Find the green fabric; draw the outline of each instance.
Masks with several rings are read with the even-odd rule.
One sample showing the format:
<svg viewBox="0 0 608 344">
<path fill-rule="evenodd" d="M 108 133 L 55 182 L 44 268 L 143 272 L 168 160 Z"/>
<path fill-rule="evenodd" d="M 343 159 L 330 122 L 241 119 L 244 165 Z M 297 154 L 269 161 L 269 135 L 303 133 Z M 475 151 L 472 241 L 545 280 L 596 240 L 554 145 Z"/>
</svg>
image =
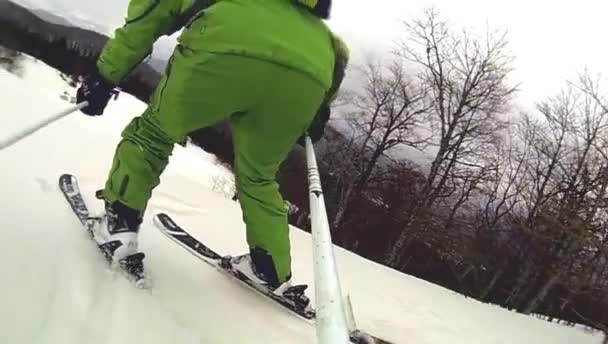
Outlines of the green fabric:
<svg viewBox="0 0 608 344">
<path fill-rule="evenodd" d="M 218 0 L 188 25 L 178 40 L 183 44 L 195 50 L 219 53 L 227 53 L 263 59 L 289 67 L 307 74 L 327 89 L 331 88 L 334 63 L 334 55 L 332 34 L 322 20 L 316 17 L 306 9 L 296 5 L 290 0 Z M 114 37 L 109 41 L 103 50 L 97 65 L 101 75 L 111 82 L 118 83 L 151 51 L 154 41 L 160 36 L 174 30 L 175 23 L 180 21 L 180 16 L 193 6 L 193 0 L 130 0 L 126 25 L 116 30 Z"/>
<path fill-rule="evenodd" d="M 189 133 L 228 117 L 233 127 L 235 150 L 235 168 L 244 220 L 247 227 L 247 240 L 251 248 L 262 248 L 272 256 L 279 279 L 283 282 L 290 274 L 289 237 L 286 212 L 275 178 L 278 167 L 300 135 L 305 131 L 321 104 L 333 99 L 344 74 L 348 53 L 345 44 L 327 28 L 323 21 L 290 0 L 217 0 L 203 12 L 188 20 L 204 0 L 130 0 L 125 26 L 117 29 L 104 48 L 97 63 L 100 75 L 117 85 L 149 54 L 157 38 L 185 26 L 174 54 L 144 114 L 131 122 L 123 132 L 123 139 L 118 146 L 104 192 L 105 198 L 111 202 L 118 201 L 143 213 L 176 142 L 183 142 Z"/>
<path fill-rule="evenodd" d="M 174 143 L 183 141 L 190 131 L 208 126 L 224 118 L 229 118 L 233 129 L 235 149 L 235 169 L 244 221 L 247 229 L 247 240 L 250 247 L 264 249 L 272 256 L 280 282 L 286 280 L 291 271 L 290 245 L 286 209 L 275 178 L 280 164 L 286 157 L 299 136 L 305 131 L 326 95 L 326 88 L 305 74 L 280 65 L 242 56 L 210 53 L 182 46 L 178 46 L 166 71 L 156 90 L 149 107 L 142 116 L 133 120 L 123 132 L 123 139 L 118 145 L 112 169 L 103 194 L 109 202 L 119 201 L 135 209 L 143 211 L 154 187 L 159 184 L 159 177 L 167 164 Z"/>
<path fill-rule="evenodd" d="M 160 126 L 157 117 L 153 115 L 149 107 L 141 117 L 134 118 L 125 129 L 122 134 L 123 138 L 117 147 L 110 172 L 104 190 L 104 196 L 109 202 L 119 201 L 131 208 L 143 212 L 154 188 L 160 183 L 159 177 L 168 163 L 168 158 L 173 150 L 174 140 L 168 136 Z"/>
<path fill-rule="evenodd" d="M 154 42 L 168 31 L 172 24 L 183 10 L 182 3 L 186 0 L 130 0 L 127 12 L 127 16 L 125 25 L 115 30 L 114 35 L 106 44 L 97 62 L 98 72 L 108 81 L 117 85 L 124 78 L 151 52 Z"/>
<path fill-rule="evenodd" d="M 317 5 L 318 1 L 319 0 L 296 0 L 300 3 L 312 9 Z"/>
</svg>

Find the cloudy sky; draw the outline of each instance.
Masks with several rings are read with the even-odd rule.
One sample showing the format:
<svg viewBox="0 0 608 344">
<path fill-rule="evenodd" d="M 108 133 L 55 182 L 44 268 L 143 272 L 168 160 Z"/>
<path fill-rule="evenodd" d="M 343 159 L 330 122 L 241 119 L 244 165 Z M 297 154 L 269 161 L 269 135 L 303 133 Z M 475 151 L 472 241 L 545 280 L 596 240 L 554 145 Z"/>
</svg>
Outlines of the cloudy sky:
<svg viewBox="0 0 608 344">
<path fill-rule="evenodd" d="M 333 29 L 344 36 L 357 57 L 372 53 L 381 53 L 389 50 L 392 42 L 399 37 L 401 26 L 400 21 L 420 15 L 426 7 L 435 6 L 443 17 L 457 26 L 483 30 L 487 26 L 509 30 L 512 54 L 516 57 L 514 79 L 522 84 L 522 103 L 538 100 L 558 90 L 567 79 L 572 79 L 583 67 L 588 66 L 591 70 L 608 75 L 608 52 L 607 43 L 608 28 L 603 20 L 608 6 L 597 0 L 553 0 L 458 0 L 334 0 L 334 12 L 330 24 Z M 122 22 L 128 0 L 83 1 L 79 0 L 14 0 L 19 2 L 81 18 L 108 30 Z"/>
<path fill-rule="evenodd" d="M 605 19 L 608 7 L 603 1 L 581 0 L 576 1 L 568 0 L 458 0 L 376 0 L 372 1 L 354 0 L 338 0 L 335 7 L 333 27 L 347 37 L 360 49 L 374 49 L 382 41 L 385 49 L 398 35 L 401 27 L 400 20 L 418 16 L 427 7 L 434 5 L 446 19 L 458 26 L 482 30 L 487 26 L 509 30 L 510 49 L 516 58 L 515 65 L 514 79 L 522 84 L 522 100 L 528 102 L 542 98 L 557 91 L 567 79 L 573 79 L 578 71 L 587 66 L 592 70 L 608 75 L 608 23 Z M 364 7 L 366 2 L 382 4 L 374 8 Z"/>
</svg>

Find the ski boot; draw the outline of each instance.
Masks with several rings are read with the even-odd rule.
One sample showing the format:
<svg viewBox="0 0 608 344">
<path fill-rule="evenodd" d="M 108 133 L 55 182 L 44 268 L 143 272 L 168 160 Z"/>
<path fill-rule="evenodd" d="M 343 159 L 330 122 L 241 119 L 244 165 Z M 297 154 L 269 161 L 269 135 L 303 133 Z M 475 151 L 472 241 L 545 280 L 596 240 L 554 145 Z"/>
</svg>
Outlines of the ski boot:
<svg viewBox="0 0 608 344">
<path fill-rule="evenodd" d="M 117 264 L 138 281 L 144 278 L 143 260 L 145 255 L 138 251 L 138 232 L 141 221 L 139 212 L 117 202 L 111 204 L 106 201 L 105 208 L 105 212 L 97 217 L 91 217 L 87 220 L 86 225 L 101 250 L 108 261 L 113 264 Z"/>
<path fill-rule="evenodd" d="M 265 251 L 258 249 L 254 249 L 250 253 L 234 257 L 230 256 L 223 257 L 220 264 L 223 268 L 237 273 L 249 279 L 252 283 L 273 293 L 273 294 L 286 300 L 295 307 L 302 310 L 312 310 L 310 304 L 310 300 L 305 294 L 305 290 L 309 287 L 306 285 L 292 285 L 289 277 L 286 281 L 282 282 L 278 281 L 272 259 Z"/>
</svg>

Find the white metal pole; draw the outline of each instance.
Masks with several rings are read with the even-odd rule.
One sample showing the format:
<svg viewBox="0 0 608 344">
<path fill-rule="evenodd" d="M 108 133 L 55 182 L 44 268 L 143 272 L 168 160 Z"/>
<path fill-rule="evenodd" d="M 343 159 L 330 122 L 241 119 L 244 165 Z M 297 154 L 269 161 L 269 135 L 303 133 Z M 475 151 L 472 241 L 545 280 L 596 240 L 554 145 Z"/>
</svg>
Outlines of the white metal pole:
<svg viewBox="0 0 608 344">
<path fill-rule="evenodd" d="M 26 128 L 15 134 L 1 141 L 0 142 L 0 150 L 2 150 L 26 137 L 56 121 L 64 117 L 89 105 L 86 101 L 76 105 L 57 114 L 51 116 L 43 120 L 38 123 Z"/>
<path fill-rule="evenodd" d="M 330 231 L 324 200 L 320 177 L 314 150 L 311 139 L 306 135 L 305 144 L 308 168 L 309 190 L 313 251 L 313 261 L 315 281 L 316 317 L 317 338 L 319 344 L 349 344 L 349 333 L 344 312 L 342 294 L 337 271 Z"/>
</svg>

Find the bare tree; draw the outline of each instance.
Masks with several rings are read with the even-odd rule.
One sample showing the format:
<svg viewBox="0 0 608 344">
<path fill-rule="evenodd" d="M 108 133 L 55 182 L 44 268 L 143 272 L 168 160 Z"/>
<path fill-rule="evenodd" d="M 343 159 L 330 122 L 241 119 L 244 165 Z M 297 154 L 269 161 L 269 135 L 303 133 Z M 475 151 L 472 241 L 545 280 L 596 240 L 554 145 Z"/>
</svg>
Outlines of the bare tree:
<svg viewBox="0 0 608 344">
<path fill-rule="evenodd" d="M 480 255 L 482 260 L 483 268 L 492 271 L 485 285 L 480 287 L 477 297 L 481 300 L 485 300 L 496 285 L 509 266 L 509 259 L 513 254 L 516 243 L 501 238 L 501 234 L 508 228 L 508 221 L 516 208 L 521 203 L 521 193 L 523 185 L 519 183 L 524 172 L 527 159 L 527 149 L 525 145 L 519 146 L 511 139 L 496 143 L 490 155 L 494 162 L 490 178 L 482 184 L 480 193 L 481 197 L 473 240 L 476 252 L 482 252 Z"/>
<path fill-rule="evenodd" d="M 430 113 L 430 119 L 435 135 L 434 143 L 437 150 L 420 197 L 413 210 L 404 215 L 404 229 L 387 252 L 386 263 L 393 266 L 397 266 L 404 247 L 408 241 L 420 234 L 412 234 L 412 227 L 421 209 L 432 207 L 439 199 L 450 197 L 454 188 L 450 184 L 461 179 L 457 174 L 466 175 L 463 171 L 470 169 L 483 168 L 479 163 L 480 150 L 499 136 L 504 124 L 501 117 L 507 110 L 507 106 L 516 88 L 509 86 L 507 78 L 511 70 L 511 58 L 507 51 L 507 33 L 489 32 L 481 38 L 474 37 L 465 31 L 457 33 L 451 31 L 448 23 L 441 21 L 434 10 L 428 10 L 423 18 L 406 23 L 407 37 L 399 46 L 398 54 L 403 64 L 418 71 L 418 81 L 429 90 L 430 101 L 433 107 Z"/>
<path fill-rule="evenodd" d="M 323 159 L 327 161 L 332 161 L 339 165 L 332 170 L 339 175 L 341 185 L 339 195 L 336 201 L 338 205 L 333 222 L 333 228 L 340 228 L 353 197 L 360 195 L 364 191 L 383 157 L 388 159 L 392 149 L 398 146 L 418 147 L 427 141 L 417 130 L 430 107 L 425 89 L 417 86 L 408 78 L 402 66 L 395 63 L 387 67 L 371 61 L 361 70 L 366 82 L 361 92 L 351 94 L 353 110 L 346 117 L 354 134 L 348 141 L 329 149 L 328 154 Z"/>
<path fill-rule="evenodd" d="M 520 138 L 528 147 L 528 159 L 525 166 L 526 174 L 519 182 L 522 187 L 525 219 L 522 225 L 536 244 L 536 249 L 528 251 L 528 268 L 522 270 L 514 290 L 528 290 L 517 297 L 524 302 L 523 295 L 528 295 L 522 308 L 525 313 L 534 312 L 557 284 L 566 284 L 575 275 L 586 280 L 587 268 L 593 265 L 591 260 L 600 258 L 599 225 L 605 217 L 600 205 L 606 198 L 606 173 L 607 165 L 604 152 L 597 148 L 608 133 L 608 114 L 598 95 L 597 85 L 587 74 L 583 74 L 578 83 L 570 86 L 556 96 L 548 99 L 537 106 L 541 117 L 536 119 L 526 115 L 520 126 Z M 595 247 L 594 254 L 588 254 L 591 247 Z"/>
<path fill-rule="evenodd" d="M 510 100 L 516 90 L 507 80 L 511 70 L 505 33 L 488 31 L 482 36 L 474 36 L 464 31 L 455 32 L 431 10 L 423 18 L 406 23 L 407 37 L 399 46 L 395 64 L 368 63 L 363 69 L 366 85 L 346 103 L 352 110 L 347 121 L 355 134 L 326 146 L 323 161 L 329 163 L 326 196 L 336 226 L 350 231 L 338 231 L 349 242 L 345 245 L 363 255 L 469 295 L 527 313 L 539 313 L 597 327 L 606 322 L 608 302 L 604 292 L 608 286 L 608 104 L 598 80 L 585 73 L 561 92 L 537 104 L 536 111 L 521 116 L 515 125 L 505 120 L 512 110 Z M 424 148 L 433 154 L 428 169 L 418 169 L 394 153 L 397 146 Z M 392 246 L 385 252 L 387 242 Z"/>
<path fill-rule="evenodd" d="M 514 210 L 517 205 L 521 202 L 521 192 L 525 184 L 519 183 L 525 170 L 525 163 L 528 158 L 528 149 L 526 145 L 517 148 L 512 139 L 505 142 L 500 142 L 495 146 L 495 150 L 491 155 L 495 160 L 494 168 L 492 171 L 493 176 L 484 185 L 484 189 L 481 193 L 486 197 L 483 203 L 481 220 L 478 229 L 494 230 L 502 219 Z"/>
</svg>

